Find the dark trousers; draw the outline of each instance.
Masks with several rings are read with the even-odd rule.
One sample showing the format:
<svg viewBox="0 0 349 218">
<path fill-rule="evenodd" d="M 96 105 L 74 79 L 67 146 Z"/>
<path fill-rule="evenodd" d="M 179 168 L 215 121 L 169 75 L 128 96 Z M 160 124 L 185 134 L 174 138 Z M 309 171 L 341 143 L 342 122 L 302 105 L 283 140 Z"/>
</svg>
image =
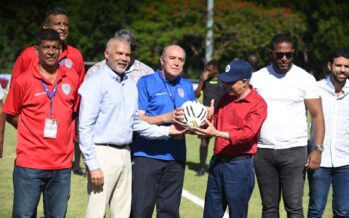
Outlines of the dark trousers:
<svg viewBox="0 0 349 218">
<path fill-rule="evenodd" d="M 213 156 L 211 160 L 210 165 L 207 187 L 205 199 L 204 218 L 223 218 L 227 205 L 229 209 L 229 218 L 247 218 L 248 212 L 248 205 L 255 183 L 255 175 L 252 157 L 249 157 L 245 159 L 235 160 L 221 160 L 218 156 Z"/>
<path fill-rule="evenodd" d="M 179 209 L 183 184 L 185 164 L 184 162 L 170 161 L 166 161 L 149 158 L 139 157 L 135 157 L 133 168 L 132 201 L 131 218 L 151 218 L 156 204 L 157 217 L 162 218 L 175 218 L 179 217 Z"/>
<path fill-rule="evenodd" d="M 254 159 L 256 174 L 262 200 L 263 209 L 262 216 L 264 218 L 279 218 L 279 205 L 282 193 L 285 208 L 288 218 L 304 218 L 303 207 L 303 201 L 302 203 L 305 174 L 305 166 L 307 158 L 307 153 L 306 146 L 302 147 L 298 147 L 286 149 L 271 149 L 259 148 Z"/>
</svg>

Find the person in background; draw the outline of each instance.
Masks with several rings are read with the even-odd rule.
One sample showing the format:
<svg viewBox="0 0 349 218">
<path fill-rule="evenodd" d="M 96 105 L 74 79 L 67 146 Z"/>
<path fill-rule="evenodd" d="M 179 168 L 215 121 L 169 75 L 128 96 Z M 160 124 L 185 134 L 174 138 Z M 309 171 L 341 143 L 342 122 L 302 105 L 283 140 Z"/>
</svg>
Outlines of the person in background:
<svg viewBox="0 0 349 218">
<path fill-rule="evenodd" d="M 203 105 L 210 107 L 211 105 L 211 101 L 214 100 L 214 107 L 216 111 L 220 98 L 225 93 L 225 89 L 223 84 L 217 79 L 218 73 L 218 63 L 214 60 L 208 61 L 205 66 L 205 69 L 200 78 L 199 84 L 195 91 L 196 98 L 200 97 L 203 91 Z M 200 143 L 199 153 L 200 159 L 200 167 L 196 175 L 196 176 L 200 176 L 204 175 L 207 170 L 206 167 L 206 162 L 210 137 L 199 136 L 201 142 Z"/>
<path fill-rule="evenodd" d="M 259 59 L 256 53 L 249 53 L 246 58 L 246 61 L 251 64 L 252 68 L 253 68 L 253 72 L 254 72 L 258 71 L 259 67 L 258 69 Z"/>
<path fill-rule="evenodd" d="M 14 81 L 4 104 L 3 111 L 6 115 L 7 121 L 17 129 L 17 142 L 16 157 L 13 175 L 14 198 L 13 203 L 13 217 L 36 217 L 36 213 L 41 194 L 43 195 L 44 211 L 44 217 L 65 217 L 70 192 L 71 170 L 74 147 L 72 137 L 73 120 L 77 111 L 79 78 L 74 70 L 59 65 L 59 59 L 61 50 L 59 33 L 51 29 L 42 29 L 37 35 L 37 43 L 35 47 L 39 62 L 34 64 Z"/>
<path fill-rule="evenodd" d="M 262 217 L 269 218 L 279 217 L 279 203 L 282 196 L 286 211 L 288 217 L 304 217 L 303 206 L 303 199 L 305 172 L 305 168 L 312 169 L 317 169 L 320 165 L 322 148 L 325 129 L 319 88 L 317 86 L 315 78 L 307 72 L 293 63 L 294 48 L 292 38 L 287 34 L 277 34 L 272 39 L 270 49 L 271 64 L 252 74 L 251 83 L 254 88 L 266 101 L 268 108 L 268 115 L 261 129 L 257 153 L 254 159 L 257 180 L 261 196 L 263 208 Z M 308 128 L 307 119 L 307 110 L 313 122 L 314 132 L 314 145 L 316 149 L 307 155 Z"/>
<path fill-rule="evenodd" d="M 45 17 L 43 24 L 43 29 L 48 29 L 48 28 L 56 30 L 59 33 L 61 42 L 61 52 L 59 58 L 59 65 L 68 69 L 72 69 L 79 77 L 79 84 L 81 84 L 85 76 L 85 72 L 84 61 L 81 52 L 76 48 L 72 46 L 67 44 L 67 40 L 69 35 L 69 25 L 68 14 L 66 10 L 60 7 L 56 7 L 51 9 L 46 12 Z M 38 64 L 38 57 L 35 51 L 35 46 L 31 46 L 23 50 L 18 57 L 14 65 L 11 77 L 10 84 L 10 89 L 14 82 L 21 74 L 29 69 L 34 65 Z M 80 175 L 84 175 L 80 167 L 80 162 L 81 152 L 79 148 L 78 137 L 77 135 L 74 139 L 74 147 L 75 153 L 73 165 L 72 169 L 75 174 Z M 72 132 L 75 134 L 75 131 Z"/>
<path fill-rule="evenodd" d="M 119 37 L 121 37 L 128 41 L 131 45 L 131 53 L 132 51 L 131 61 L 126 70 L 125 74 L 128 74 L 129 77 L 136 82 L 138 81 L 140 77 L 150 74 L 154 72 L 154 70 L 145 64 L 140 61 L 136 59 L 136 50 L 137 46 L 136 39 L 133 33 L 130 31 L 126 29 L 122 29 L 115 32 L 114 36 Z M 94 72 L 98 70 L 99 66 L 103 65 L 106 61 L 104 60 L 100 62 L 91 67 L 87 72 L 86 78 L 87 77 L 88 77 Z"/>
<path fill-rule="evenodd" d="M 227 65 L 225 72 L 219 75 L 219 79 L 223 82 L 227 92 L 221 99 L 218 106 L 218 110 L 214 114 L 212 123 L 207 119 L 207 128 L 194 128 L 194 132 L 206 136 L 216 137 L 214 148 L 214 154 L 211 160 L 208 179 L 205 199 L 204 218 L 212 218 L 223 217 L 226 208 L 228 205 L 230 218 L 247 218 L 248 214 L 248 204 L 254 187 L 255 179 L 255 174 L 252 157 L 257 153 L 257 145 L 260 129 L 267 115 L 267 107 L 266 103 L 260 95 L 255 92 L 249 83 L 252 73 L 252 67 L 248 62 L 240 60 L 234 60 Z"/>
<path fill-rule="evenodd" d="M 331 186 L 333 195 L 332 200 L 332 207 L 333 217 L 349 217 L 349 144 L 348 140 L 349 134 L 349 85 L 348 81 L 349 75 L 349 50 L 345 49 L 339 49 L 331 52 L 327 65 L 330 74 L 324 79 L 318 82 L 323 106 L 326 129 L 322 154 L 320 168 L 308 171 L 309 189 L 309 197 L 308 218 L 317 218 L 322 216 L 326 206 L 328 194 Z M 315 140 L 314 130 L 312 127 L 309 149 L 311 151 L 316 149 L 314 140 Z"/>
</svg>

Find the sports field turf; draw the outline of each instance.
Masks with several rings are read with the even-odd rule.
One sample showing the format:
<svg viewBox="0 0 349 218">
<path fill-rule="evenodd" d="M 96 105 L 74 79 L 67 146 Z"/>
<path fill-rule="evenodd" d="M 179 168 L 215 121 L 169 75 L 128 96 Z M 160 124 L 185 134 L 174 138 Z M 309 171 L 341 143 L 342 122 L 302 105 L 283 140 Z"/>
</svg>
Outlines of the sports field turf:
<svg viewBox="0 0 349 218">
<path fill-rule="evenodd" d="M 6 128 L 3 158 L 0 161 L 0 218 L 11 218 L 12 208 L 13 189 L 12 186 L 12 177 L 13 165 L 15 157 L 16 133 L 14 129 L 7 123 Z M 196 136 L 188 135 L 187 138 L 187 163 L 184 188 L 191 193 L 204 200 L 205 189 L 206 191 L 207 174 L 202 177 L 195 177 L 195 172 L 198 168 L 199 150 L 199 141 Z M 79 218 L 84 216 L 87 203 L 86 178 L 72 174 L 71 196 L 69 202 L 67 216 L 69 218 Z M 180 214 L 182 218 L 202 218 L 203 208 L 184 198 L 182 198 L 180 210 Z M 261 217 L 261 202 L 257 184 L 256 184 L 249 206 L 249 217 L 253 218 L 257 218 Z M 329 196 L 329 200 L 325 212 L 324 218 L 332 217 L 331 204 L 331 196 Z M 304 208 L 306 213 L 308 201 L 308 191 L 307 184 L 306 182 L 304 197 Z M 41 202 L 38 211 L 38 217 L 43 217 L 42 204 Z M 281 205 L 281 217 L 287 217 Z M 212 149 L 212 143 L 211 141 L 210 152 Z"/>
</svg>

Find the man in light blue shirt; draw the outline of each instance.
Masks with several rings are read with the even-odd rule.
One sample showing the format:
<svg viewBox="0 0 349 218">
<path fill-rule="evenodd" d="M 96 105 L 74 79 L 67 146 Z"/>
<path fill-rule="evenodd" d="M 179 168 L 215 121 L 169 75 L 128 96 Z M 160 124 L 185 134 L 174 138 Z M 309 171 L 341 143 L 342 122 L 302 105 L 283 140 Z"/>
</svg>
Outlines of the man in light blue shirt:
<svg viewBox="0 0 349 218">
<path fill-rule="evenodd" d="M 104 217 L 107 205 L 109 204 L 111 217 L 129 217 L 131 205 L 131 183 L 132 181 L 130 151 L 129 145 L 132 141 L 132 135 L 133 131 L 138 131 L 143 137 L 160 138 L 167 137 L 171 134 L 182 134 L 184 131 L 179 131 L 173 126 L 169 127 L 150 125 L 140 120 L 138 114 L 138 97 L 137 88 L 135 82 L 126 75 L 125 72 L 131 60 L 131 52 L 130 43 L 122 37 L 114 37 L 108 41 L 104 55 L 107 62 L 103 65 L 87 79 L 83 83 L 79 91 L 81 98 L 79 120 L 80 147 L 83 154 L 83 159 L 87 166 L 89 171 L 88 186 L 89 199 L 86 216 L 94 218 Z"/>
</svg>

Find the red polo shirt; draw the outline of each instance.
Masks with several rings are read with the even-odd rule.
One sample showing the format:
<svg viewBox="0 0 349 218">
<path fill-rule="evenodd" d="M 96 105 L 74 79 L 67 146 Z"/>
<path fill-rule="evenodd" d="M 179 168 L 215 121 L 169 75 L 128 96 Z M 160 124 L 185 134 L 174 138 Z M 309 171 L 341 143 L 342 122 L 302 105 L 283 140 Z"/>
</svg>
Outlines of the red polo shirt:
<svg viewBox="0 0 349 218">
<path fill-rule="evenodd" d="M 66 49 L 61 53 L 59 59 L 60 65 L 68 69 L 72 69 L 78 74 L 79 78 L 79 85 L 83 82 L 85 76 L 85 72 L 84 61 L 80 51 L 72 46 L 67 45 Z M 14 65 L 11 77 L 10 86 L 12 88 L 13 83 L 19 75 L 30 69 L 39 63 L 38 55 L 35 51 L 35 46 L 24 49 L 18 57 Z"/>
<path fill-rule="evenodd" d="M 72 138 L 72 115 L 77 109 L 77 91 L 79 83 L 79 79 L 77 74 L 66 68 L 60 67 L 57 75 L 56 80 L 53 84 L 48 81 L 39 73 L 38 66 L 34 66 L 31 70 L 25 72 L 15 80 L 10 90 L 3 108 L 4 113 L 14 116 L 18 116 L 17 143 L 17 154 L 16 165 L 23 167 L 44 170 L 65 169 L 71 167 L 72 159 L 74 149 Z M 50 101 L 40 80 L 45 82 L 51 94 L 55 85 L 58 84 L 57 90 L 52 102 L 53 116 L 58 122 L 57 138 L 53 139 L 43 137 L 45 120 L 50 117 Z"/>
<path fill-rule="evenodd" d="M 260 129 L 267 115 L 267 104 L 260 95 L 253 90 L 252 86 L 250 86 L 251 91 L 246 97 L 238 100 L 227 94 L 223 95 L 219 103 L 218 109 L 213 118 L 216 127 L 219 131 L 228 132 L 230 137 L 230 140 L 218 137 L 215 139 L 214 153 L 218 155 L 223 155 L 230 156 L 242 154 L 255 154 L 257 151 L 257 145 Z"/>
</svg>

